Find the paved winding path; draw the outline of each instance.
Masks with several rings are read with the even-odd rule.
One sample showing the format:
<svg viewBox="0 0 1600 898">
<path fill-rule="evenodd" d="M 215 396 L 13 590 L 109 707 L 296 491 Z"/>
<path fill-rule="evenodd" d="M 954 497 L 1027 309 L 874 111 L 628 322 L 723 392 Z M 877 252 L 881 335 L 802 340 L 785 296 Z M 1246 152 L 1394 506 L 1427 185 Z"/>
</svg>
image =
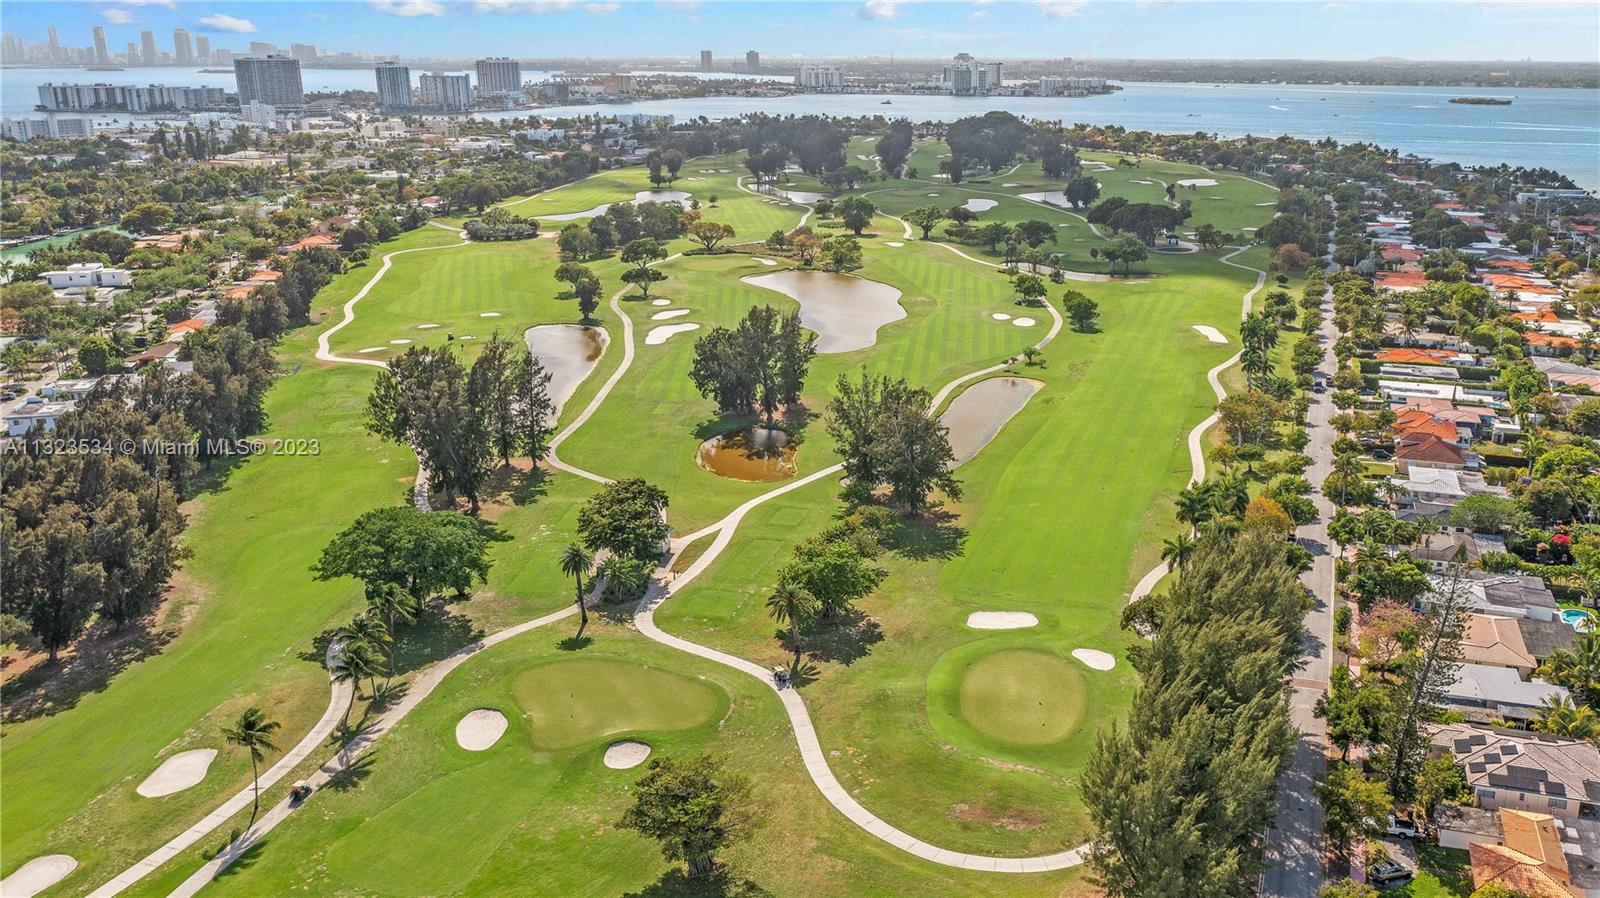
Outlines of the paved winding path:
<svg viewBox="0 0 1600 898">
<path fill-rule="evenodd" d="M 661 576 L 637 606 L 633 622 L 641 633 L 665 645 L 746 673 L 775 690 L 788 716 L 806 770 L 823 796 L 847 817 L 871 835 L 920 858 L 951 867 L 1001 873 L 1034 873 L 1077 866 L 1087 860 L 1088 844 L 1048 855 L 1006 858 L 954 852 L 910 836 L 870 812 L 849 794 L 830 770 L 809 714 L 797 689 L 776 690 L 768 670 L 748 661 L 664 632 L 654 623 L 654 609 L 709 568 L 727 547 L 745 516 L 763 503 L 843 471 L 843 465 L 834 465 L 747 500 L 718 522 L 672 542 L 672 559 L 699 538 L 715 533 L 711 546 L 681 574 L 670 576 L 671 560 L 658 572 Z M 577 614 L 575 605 L 505 629 L 465 646 L 420 673 L 399 699 L 306 781 L 316 790 L 344 772 L 366 750 L 430 695 L 445 677 L 476 654 L 516 636 Z M 148 857 L 92 893 L 91 898 L 111 898 L 239 813 L 254 797 L 248 788 Z M 623 360 L 581 413 L 551 440 L 549 462 L 556 469 L 599 482 L 611 482 L 605 477 L 559 460 L 556 449 L 591 417 L 630 368 L 635 355 L 632 322 L 620 304 L 626 288 L 612 295 L 610 305 L 623 323 Z M 286 797 L 172 892 L 173 898 L 190 898 L 289 816 L 292 809 Z M 306 758 L 333 730 L 354 696 L 353 685 L 335 682 L 328 710 L 313 730 L 261 777 L 261 788 L 270 787 Z M 386 367 L 380 360 L 340 356 L 330 351 L 329 338 L 355 320 L 355 307 L 389 271 L 395 255 L 466 246 L 463 242 L 386 253 L 378 271 L 343 307 L 343 318 L 319 335 L 316 358 L 325 361 Z M 937 410 L 962 384 L 1004 370 L 1014 358 L 950 380 L 932 397 L 929 410 Z M 1205 474 L 1197 436 L 1214 421 L 1215 415 L 1191 432 L 1190 446 L 1199 479 Z M 1053 325 L 1034 346 L 1041 349 L 1058 335 L 1064 324 L 1060 312 L 1046 302 Z M 1243 248 L 1221 261 L 1259 273 L 1257 283 L 1243 298 L 1246 313 L 1253 295 L 1265 282 L 1265 272 L 1228 261 Z M 1217 376 L 1238 359 L 1237 355 L 1207 374 L 1219 400 L 1224 394 Z M 964 258 L 996 269 L 1002 267 L 946 246 Z M 736 180 L 742 191 L 759 193 L 744 186 L 742 177 Z M 896 217 L 910 237 L 910 225 Z"/>
<path fill-rule="evenodd" d="M 1190 486 L 1203 482 L 1206 477 L 1206 462 L 1203 443 L 1204 434 L 1220 417 L 1214 412 L 1189 432 L 1187 440 L 1191 463 Z M 1242 246 L 1218 260 L 1224 264 L 1256 273 L 1256 282 L 1243 296 L 1240 320 L 1249 315 L 1254 295 L 1265 285 L 1267 273 L 1263 270 L 1232 261 L 1233 257 L 1250 247 Z M 1169 562 L 1162 561 L 1141 578 L 1129 595 L 1129 603 L 1145 597 L 1170 571 Z M 1226 397 L 1226 391 L 1220 381 L 1220 375 L 1242 357 L 1242 350 L 1209 371 L 1206 377 L 1219 403 Z"/>
</svg>

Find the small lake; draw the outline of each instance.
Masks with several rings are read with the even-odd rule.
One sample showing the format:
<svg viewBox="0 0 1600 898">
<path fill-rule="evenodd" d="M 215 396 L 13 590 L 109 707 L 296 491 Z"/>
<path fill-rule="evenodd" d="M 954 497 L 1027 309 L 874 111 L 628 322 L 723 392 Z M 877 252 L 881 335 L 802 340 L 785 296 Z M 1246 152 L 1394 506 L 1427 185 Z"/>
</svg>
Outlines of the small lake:
<svg viewBox="0 0 1600 898">
<path fill-rule="evenodd" d="M 1041 381 L 1014 377 L 1000 377 L 984 380 L 968 388 L 953 400 L 938 420 L 949 430 L 949 441 L 955 457 L 955 466 L 974 458 L 1026 404 L 1043 385 Z"/>
<path fill-rule="evenodd" d="M 742 278 L 745 283 L 779 292 L 796 300 L 801 306 L 800 323 L 818 334 L 817 351 L 821 353 L 842 353 L 861 349 L 874 345 L 879 327 L 907 317 L 906 311 L 899 303 L 901 292 L 893 286 L 859 277 L 831 272 L 792 269 Z"/>
<path fill-rule="evenodd" d="M 722 477 L 749 482 L 772 482 L 790 478 L 796 473 L 795 456 L 798 448 L 791 435 L 779 429 L 753 425 L 705 440 L 697 449 L 696 460 L 701 467 Z"/>
<path fill-rule="evenodd" d="M 555 409 L 553 417 L 559 415 L 561 409 L 579 385 L 593 370 L 604 353 L 608 342 L 608 333 L 601 328 L 567 324 L 536 326 L 525 331 L 525 341 L 530 351 L 540 362 L 551 377 L 548 390 Z"/>
<path fill-rule="evenodd" d="M 648 202 L 685 202 L 693 195 L 686 191 L 664 190 L 640 190 L 634 195 L 633 203 L 638 204 Z M 549 221 L 569 221 L 594 218 L 605 213 L 613 203 L 604 203 L 587 210 L 569 213 L 538 215 L 532 217 Z"/>
</svg>

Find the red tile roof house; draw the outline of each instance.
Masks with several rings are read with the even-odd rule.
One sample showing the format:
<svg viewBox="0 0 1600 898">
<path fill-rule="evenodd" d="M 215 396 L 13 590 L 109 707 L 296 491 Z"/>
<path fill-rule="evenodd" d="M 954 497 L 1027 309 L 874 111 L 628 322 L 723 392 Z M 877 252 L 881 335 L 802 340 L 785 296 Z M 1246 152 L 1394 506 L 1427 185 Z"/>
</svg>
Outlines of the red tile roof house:
<svg viewBox="0 0 1600 898">
<path fill-rule="evenodd" d="M 1533 331 L 1523 333 L 1523 342 L 1528 346 L 1528 350 L 1531 354 L 1545 356 L 1561 356 L 1568 355 L 1579 348 L 1581 344 L 1576 338 Z"/>
<path fill-rule="evenodd" d="M 1409 271 L 1399 272 L 1380 272 L 1376 275 L 1375 284 L 1378 289 L 1390 292 L 1408 292 L 1420 290 L 1426 286 L 1427 278 L 1423 272 Z"/>
<path fill-rule="evenodd" d="M 1398 474 L 1407 475 L 1412 467 L 1463 470 L 1469 467 L 1467 453 L 1462 448 L 1431 433 L 1421 435 L 1414 440 L 1404 439 L 1396 440 L 1395 467 Z"/>
</svg>

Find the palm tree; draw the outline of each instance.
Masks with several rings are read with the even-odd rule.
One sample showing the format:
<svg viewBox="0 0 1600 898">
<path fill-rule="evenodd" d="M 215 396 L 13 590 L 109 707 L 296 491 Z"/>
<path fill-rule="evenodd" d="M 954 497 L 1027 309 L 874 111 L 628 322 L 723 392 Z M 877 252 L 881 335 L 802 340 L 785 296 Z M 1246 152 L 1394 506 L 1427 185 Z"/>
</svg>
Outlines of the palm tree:
<svg viewBox="0 0 1600 898">
<path fill-rule="evenodd" d="M 1204 486 L 1186 486 L 1178 495 L 1176 500 L 1177 516 L 1180 521 L 1188 524 L 1193 528 L 1198 528 L 1200 524 L 1212 516 L 1213 510 L 1211 498 Z"/>
<path fill-rule="evenodd" d="M 357 616 L 338 632 L 345 639 L 347 645 L 360 642 L 384 652 L 387 664 L 387 676 L 394 677 L 395 641 L 381 620 L 369 612 Z"/>
<path fill-rule="evenodd" d="M 1161 558 L 1172 567 L 1181 571 L 1195 550 L 1196 541 L 1186 533 L 1179 533 L 1176 537 L 1164 541 Z"/>
<path fill-rule="evenodd" d="M 1591 630 L 1578 636 L 1571 649 L 1563 648 L 1555 650 L 1539 669 L 1537 675 L 1545 680 L 1566 687 L 1582 702 L 1586 704 L 1600 700 L 1600 631 Z"/>
<path fill-rule="evenodd" d="M 587 624 L 587 614 L 584 598 L 585 594 L 584 579 L 593 562 L 592 556 L 578 543 L 570 543 L 563 551 L 560 562 L 562 573 L 575 578 L 576 603 L 580 612 L 580 634 Z"/>
<path fill-rule="evenodd" d="M 817 612 L 819 604 L 814 596 L 802 587 L 788 583 L 780 583 L 766 602 L 772 618 L 788 627 L 794 651 L 794 668 L 798 669 L 801 662 L 801 622 L 811 620 Z"/>
<path fill-rule="evenodd" d="M 253 824 L 259 809 L 259 763 L 266 752 L 275 749 L 271 736 L 281 726 L 278 722 L 267 719 L 259 707 L 250 707 L 243 712 L 232 727 L 223 727 L 223 735 L 228 743 L 246 748 L 251 755 L 253 778 L 253 805 L 251 823 Z"/>
<path fill-rule="evenodd" d="M 1339 478 L 1340 505 L 1345 505 L 1350 484 L 1364 473 L 1365 469 L 1359 455 L 1355 453 L 1346 453 L 1335 458 L 1331 466 L 1331 473 Z"/>
<path fill-rule="evenodd" d="M 392 640 L 400 623 L 409 623 L 415 620 L 421 608 L 421 602 L 396 584 L 387 582 L 374 582 L 367 585 L 365 595 L 370 609 L 383 617 L 385 628 Z"/>
<path fill-rule="evenodd" d="M 1600 715 L 1586 705 L 1577 705 L 1567 696 L 1552 696 L 1544 701 L 1532 725 L 1534 730 L 1565 738 L 1590 741 L 1600 739 Z"/>
</svg>

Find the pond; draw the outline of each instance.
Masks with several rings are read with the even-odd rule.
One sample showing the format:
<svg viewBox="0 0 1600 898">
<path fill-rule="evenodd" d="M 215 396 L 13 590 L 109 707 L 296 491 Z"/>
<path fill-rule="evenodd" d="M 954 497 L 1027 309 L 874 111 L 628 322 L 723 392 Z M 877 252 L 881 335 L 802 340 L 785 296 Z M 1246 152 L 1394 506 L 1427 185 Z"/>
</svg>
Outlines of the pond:
<svg viewBox="0 0 1600 898">
<path fill-rule="evenodd" d="M 790 434 L 778 429 L 754 425 L 711 438 L 700 445 L 696 454 L 697 463 L 708 471 L 730 479 L 752 482 L 769 482 L 787 479 L 796 473 L 795 457 L 798 446 Z"/>
<path fill-rule="evenodd" d="M 1009 420 L 1017 414 L 1043 385 L 1041 381 L 1014 377 L 999 377 L 981 381 L 966 390 L 954 399 L 940 417 L 940 421 L 949 431 L 949 440 L 957 466 L 970 460 L 992 440 Z"/>
<path fill-rule="evenodd" d="M 579 385 L 593 370 L 604 353 L 608 342 L 608 333 L 601 328 L 567 324 L 536 326 L 525 331 L 525 340 L 530 352 L 538 359 L 551 377 L 548 391 L 554 406 L 554 418 Z"/>
<path fill-rule="evenodd" d="M 742 278 L 743 282 L 781 293 L 794 299 L 800 304 L 800 323 L 818 334 L 817 351 L 821 353 L 840 353 L 862 349 L 874 345 L 879 327 L 907 317 L 906 311 L 899 303 L 901 292 L 893 286 L 863 278 L 830 272 L 792 269 Z"/>
</svg>

